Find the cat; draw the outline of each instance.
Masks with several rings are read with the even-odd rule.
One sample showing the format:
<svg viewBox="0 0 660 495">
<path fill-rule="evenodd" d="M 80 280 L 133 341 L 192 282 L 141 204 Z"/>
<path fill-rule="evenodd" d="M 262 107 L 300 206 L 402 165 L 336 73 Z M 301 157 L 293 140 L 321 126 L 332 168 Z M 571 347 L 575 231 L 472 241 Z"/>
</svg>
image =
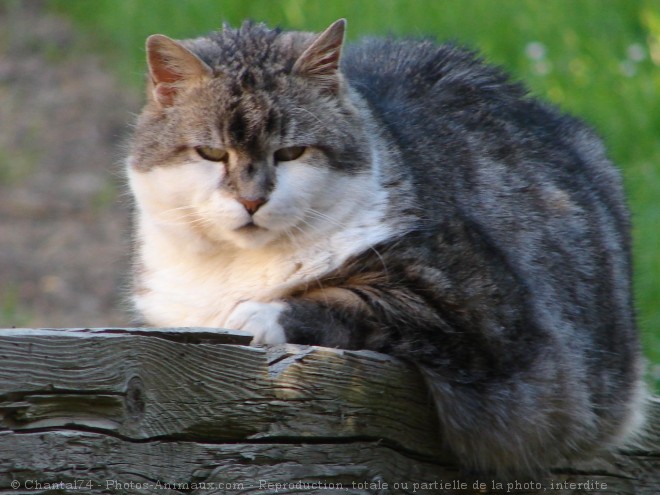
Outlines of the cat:
<svg viewBox="0 0 660 495">
<path fill-rule="evenodd" d="M 147 39 L 147 102 L 135 126 L 127 162 L 128 181 L 136 203 L 133 305 L 145 323 L 154 326 L 206 326 L 243 330 L 253 335 L 253 345 L 291 343 L 380 351 L 416 364 L 428 382 L 437 410 L 443 440 L 467 471 L 501 475 L 538 472 L 559 461 L 622 444 L 642 421 L 641 355 L 632 299 L 630 222 L 620 175 L 608 159 L 601 141 L 585 124 L 529 96 L 522 86 L 466 48 L 425 39 L 372 38 L 344 46 L 345 20 L 338 20 L 320 34 L 282 31 L 250 22 L 190 40 L 176 41 L 159 34 Z"/>
</svg>

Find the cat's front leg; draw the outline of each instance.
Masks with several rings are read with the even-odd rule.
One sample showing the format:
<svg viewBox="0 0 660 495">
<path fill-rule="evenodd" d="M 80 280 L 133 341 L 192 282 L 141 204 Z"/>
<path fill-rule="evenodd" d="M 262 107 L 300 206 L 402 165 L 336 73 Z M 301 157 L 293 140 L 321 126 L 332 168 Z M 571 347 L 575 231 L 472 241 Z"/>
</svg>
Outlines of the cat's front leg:
<svg viewBox="0 0 660 495">
<path fill-rule="evenodd" d="M 282 312 L 287 309 L 287 305 L 282 302 L 269 302 L 243 301 L 238 304 L 230 314 L 226 321 L 224 326 L 231 329 L 246 331 L 254 336 L 251 345 L 267 344 L 272 345 L 286 343 L 286 337 L 284 328 L 278 321 Z"/>
</svg>

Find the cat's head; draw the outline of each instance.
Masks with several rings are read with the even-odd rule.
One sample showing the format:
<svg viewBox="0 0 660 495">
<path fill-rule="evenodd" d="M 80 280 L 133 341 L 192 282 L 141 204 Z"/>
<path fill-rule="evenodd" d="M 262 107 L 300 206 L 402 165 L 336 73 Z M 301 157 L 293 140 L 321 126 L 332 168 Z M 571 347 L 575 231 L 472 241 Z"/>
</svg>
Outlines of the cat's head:
<svg viewBox="0 0 660 495">
<path fill-rule="evenodd" d="M 196 234 L 212 242 L 231 242 L 242 248 L 258 247 L 276 240 L 320 230 L 331 224 L 347 189 L 362 187 L 356 179 L 368 171 L 370 159 L 368 142 L 359 109 L 353 104 L 339 66 L 346 21 L 339 20 L 319 35 L 297 32 L 284 32 L 249 23 L 236 30 L 227 28 L 206 37 L 183 41 L 175 41 L 162 35 L 153 35 L 146 40 L 149 75 L 146 105 L 137 123 L 128 162 L 130 183 L 140 209 L 164 227 Z"/>
</svg>

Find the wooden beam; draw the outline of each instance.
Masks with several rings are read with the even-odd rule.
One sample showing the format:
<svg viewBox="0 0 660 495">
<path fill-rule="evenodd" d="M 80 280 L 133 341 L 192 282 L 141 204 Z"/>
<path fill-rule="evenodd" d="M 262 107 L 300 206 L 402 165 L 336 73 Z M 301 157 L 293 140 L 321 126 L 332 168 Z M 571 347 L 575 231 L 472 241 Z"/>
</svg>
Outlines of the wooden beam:
<svg viewBox="0 0 660 495">
<path fill-rule="evenodd" d="M 637 449 L 555 469 L 549 476 L 538 480 L 517 480 L 519 485 L 497 487 L 491 479 L 478 479 L 460 474 L 455 463 L 442 447 L 432 402 L 418 371 L 410 365 L 379 353 L 287 345 L 265 348 L 248 347 L 250 335 L 226 330 L 141 328 L 137 329 L 0 329 L 0 489 L 15 493 L 80 493 L 80 484 L 96 493 L 229 493 L 507 493 L 572 493 L 609 493 L 660 494 L 660 401 L 651 401 L 652 417 L 648 434 Z"/>
</svg>

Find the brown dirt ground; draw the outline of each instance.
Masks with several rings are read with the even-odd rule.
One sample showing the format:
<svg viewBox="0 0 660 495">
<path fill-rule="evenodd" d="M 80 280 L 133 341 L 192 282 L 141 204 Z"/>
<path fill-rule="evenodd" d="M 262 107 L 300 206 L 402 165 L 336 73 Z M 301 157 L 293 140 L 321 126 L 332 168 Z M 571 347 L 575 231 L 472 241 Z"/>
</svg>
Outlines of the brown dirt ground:
<svg viewBox="0 0 660 495">
<path fill-rule="evenodd" d="M 64 19 L 45 11 L 39 2 L 0 3 L 0 327 L 21 326 L 69 327 L 74 326 L 116 326 L 128 324 L 129 316 L 122 301 L 128 273 L 130 202 L 122 185 L 121 146 L 139 102 L 135 93 L 118 82 L 99 57 L 86 51 L 83 37 Z"/>
</svg>

